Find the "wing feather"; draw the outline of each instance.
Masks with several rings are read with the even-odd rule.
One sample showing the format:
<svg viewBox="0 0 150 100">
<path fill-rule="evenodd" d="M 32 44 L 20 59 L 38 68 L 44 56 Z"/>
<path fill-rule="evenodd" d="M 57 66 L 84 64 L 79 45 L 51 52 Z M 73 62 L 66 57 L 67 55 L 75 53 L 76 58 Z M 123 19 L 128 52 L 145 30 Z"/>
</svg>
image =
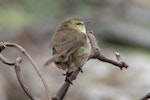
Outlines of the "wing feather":
<svg viewBox="0 0 150 100">
<path fill-rule="evenodd" d="M 58 30 L 52 41 L 51 46 L 51 47 L 55 49 L 55 50 L 54 54 L 58 54 L 62 52 L 66 52 L 67 53 L 72 52 L 70 53 L 74 52 L 86 42 L 86 38 L 85 34 L 76 30 L 72 29 L 67 29 L 63 30 Z"/>
<path fill-rule="evenodd" d="M 56 61 L 56 59 L 57 59 L 59 63 L 59 61 L 64 61 L 64 62 L 68 60 L 70 55 L 80 48 L 85 42 L 86 44 L 86 35 L 83 33 L 73 29 L 67 29 L 63 30 L 58 30 L 52 39 L 50 46 L 51 49 L 52 47 L 53 51 L 53 56 L 49 59 L 48 60 L 44 65 L 45 66 L 46 66 L 50 64 L 54 61 Z M 62 56 L 63 54 L 64 58 L 63 60 L 62 59 L 58 59 L 56 58 L 60 58 L 58 57 Z"/>
</svg>

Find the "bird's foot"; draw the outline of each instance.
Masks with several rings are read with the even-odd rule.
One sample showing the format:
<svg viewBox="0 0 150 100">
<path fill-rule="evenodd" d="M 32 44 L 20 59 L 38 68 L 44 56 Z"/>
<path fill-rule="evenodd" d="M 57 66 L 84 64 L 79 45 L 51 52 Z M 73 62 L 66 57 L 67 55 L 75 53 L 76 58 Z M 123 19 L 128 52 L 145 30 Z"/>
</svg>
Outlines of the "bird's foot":
<svg viewBox="0 0 150 100">
<path fill-rule="evenodd" d="M 80 72 L 83 73 L 83 71 L 81 67 L 79 67 Z"/>
<path fill-rule="evenodd" d="M 65 81 L 68 81 L 72 86 L 73 84 L 69 77 L 66 75 L 66 77 Z"/>
</svg>

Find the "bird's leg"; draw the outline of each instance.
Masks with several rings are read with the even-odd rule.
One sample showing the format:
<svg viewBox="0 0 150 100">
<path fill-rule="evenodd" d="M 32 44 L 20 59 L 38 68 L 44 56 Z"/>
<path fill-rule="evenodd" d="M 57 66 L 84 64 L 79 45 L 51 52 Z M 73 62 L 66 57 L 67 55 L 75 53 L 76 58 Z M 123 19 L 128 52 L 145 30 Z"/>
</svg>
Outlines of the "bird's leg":
<svg viewBox="0 0 150 100">
<path fill-rule="evenodd" d="M 81 67 L 79 67 L 80 72 L 83 73 L 83 71 Z"/>
<path fill-rule="evenodd" d="M 69 71 L 68 71 L 65 73 L 66 77 L 65 81 L 67 81 L 71 84 L 73 84 L 69 77 L 70 77 L 70 76 L 72 73 L 73 72 L 69 73 Z"/>
<path fill-rule="evenodd" d="M 69 77 L 67 75 L 65 81 L 68 81 L 69 83 L 73 85 L 73 84 Z"/>
</svg>

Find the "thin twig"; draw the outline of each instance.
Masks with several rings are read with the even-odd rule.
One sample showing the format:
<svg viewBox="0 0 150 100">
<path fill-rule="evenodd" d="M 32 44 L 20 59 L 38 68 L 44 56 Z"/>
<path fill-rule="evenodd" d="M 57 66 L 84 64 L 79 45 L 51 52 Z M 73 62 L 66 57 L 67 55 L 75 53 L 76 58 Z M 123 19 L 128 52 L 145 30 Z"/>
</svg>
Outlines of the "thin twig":
<svg viewBox="0 0 150 100">
<path fill-rule="evenodd" d="M 41 100 L 39 99 L 38 99 L 32 96 L 28 89 L 28 88 L 23 82 L 21 78 L 20 71 L 21 71 L 20 64 L 22 61 L 23 60 L 19 57 L 15 59 L 17 60 L 13 63 L 6 58 L 0 53 L 0 59 L 3 63 L 7 65 L 14 66 L 14 67 L 18 81 L 20 85 L 28 97 L 32 100 Z"/>
<path fill-rule="evenodd" d="M 5 46 L 3 42 L 0 42 L 0 54 L 2 51 L 3 50 L 5 49 Z"/>
<path fill-rule="evenodd" d="M 32 58 L 24 48 L 19 45 L 15 43 L 5 42 L 1 42 L 0 45 L 0 52 L 6 47 L 14 47 L 20 50 L 29 60 L 33 67 L 34 68 L 41 79 L 45 88 L 48 99 L 48 100 L 52 100 L 49 88 L 46 82 L 42 72 L 40 71 L 39 66 L 38 68 L 35 62 L 34 62 Z M 1 60 L 3 56 L 1 54 L 0 57 L 1 59 L 0 60 L 5 64 L 9 65 L 13 65 L 14 63 L 13 62 L 9 63 L 11 62 L 7 63 L 8 60 L 6 59 Z"/>
<path fill-rule="evenodd" d="M 27 85 L 24 84 L 20 74 L 21 72 L 20 64 L 22 61 L 23 60 L 19 57 L 17 58 L 16 59 L 14 66 L 14 67 L 18 81 L 24 91 L 31 100 L 41 100 L 39 99 L 38 99 L 32 96 L 27 86 Z"/>
<path fill-rule="evenodd" d="M 12 62 L 7 59 L 0 53 L 0 61 L 3 61 L 1 62 L 7 65 L 13 66 L 15 63 L 16 62 Z"/>
<path fill-rule="evenodd" d="M 102 53 L 102 52 L 99 47 L 96 40 L 95 35 L 94 37 L 93 32 L 87 32 L 89 38 L 92 46 L 92 53 L 89 57 L 89 59 L 97 59 L 104 62 L 107 62 L 116 66 L 120 68 L 120 69 L 124 68 L 128 68 L 128 66 L 124 61 L 123 62 L 121 58 L 120 55 L 117 54 L 117 56 L 120 57 L 119 60 L 118 59 L 117 57 L 117 59 L 118 61 L 115 61 L 105 57 Z"/>
</svg>

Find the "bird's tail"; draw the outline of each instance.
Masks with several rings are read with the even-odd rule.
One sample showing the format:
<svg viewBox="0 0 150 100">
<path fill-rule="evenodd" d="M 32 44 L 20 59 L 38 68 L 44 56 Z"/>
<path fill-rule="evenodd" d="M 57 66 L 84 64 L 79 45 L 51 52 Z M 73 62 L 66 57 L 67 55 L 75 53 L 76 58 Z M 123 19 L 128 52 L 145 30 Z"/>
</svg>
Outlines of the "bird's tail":
<svg viewBox="0 0 150 100">
<path fill-rule="evenodd" d="M 63 55 L 64 52 L 60 52 L 62 53 L 56 54 L 54 55 L 50 58 L 44 63 L 44 67 L 45 67 L 53 63 L 56 59 L 62 55 Z"/>
</svg>

